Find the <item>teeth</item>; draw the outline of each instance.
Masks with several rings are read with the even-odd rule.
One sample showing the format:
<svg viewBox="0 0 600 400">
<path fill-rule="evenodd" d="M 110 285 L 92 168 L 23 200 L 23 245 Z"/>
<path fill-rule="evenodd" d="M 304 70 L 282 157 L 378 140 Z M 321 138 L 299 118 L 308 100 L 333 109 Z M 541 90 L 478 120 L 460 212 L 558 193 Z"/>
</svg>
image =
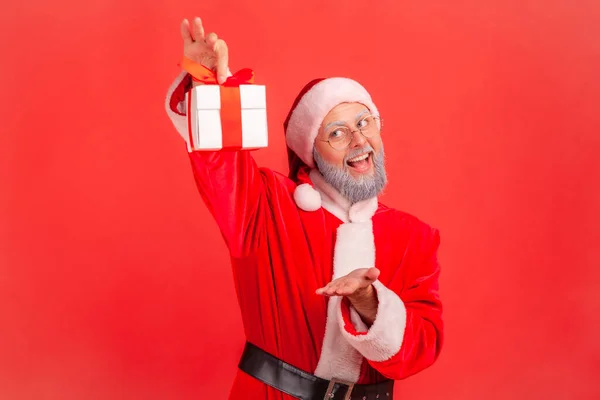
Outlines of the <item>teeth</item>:
<svg viewBox="0 0 600 400">
<path fill-rule="evenodd" d="M 350 158 L 349 162 L 355 162 L 363 160 L 367 158 L 368 158 L 369 154 L 368 153 L 351 159 Z"/>
</svg>

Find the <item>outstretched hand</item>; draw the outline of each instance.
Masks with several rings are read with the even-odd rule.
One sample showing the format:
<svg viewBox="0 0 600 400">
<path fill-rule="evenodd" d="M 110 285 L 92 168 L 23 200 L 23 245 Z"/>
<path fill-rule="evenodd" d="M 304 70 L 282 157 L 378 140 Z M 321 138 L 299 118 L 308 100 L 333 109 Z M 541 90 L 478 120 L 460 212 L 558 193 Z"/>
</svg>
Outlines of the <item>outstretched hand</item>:
<svg viewBox="0 0 600 400">
<path fill-rule="evenodd" d="M 359 296 L 364 295 L 366 291 L 372 290 L 371 284 L 379 278 L 380 271 L 376 268 L 366 268 L 356 269 L 347 275 L 334 280 L 324 287 L 317 289 L 316 293 L 321 295 L 330 296 L 348 296 L 351 300 Z"/>
<path fill-rule="evenodd" d="M 200 18 L 195 17 L 190 27 L 190 22 L 186 19 L 183 20 L 180 27 L 183 41 L 183 52 L 184 56 L 197 63 L 201 64 L 210 69 L 216 72 L 219 84 L 222 84 L 227 78 L 227 71 L 229 59 L 227 43 L 222 39 L 218 38 L 217 34 L 212 32 L 205 35 L 203 24 Z"/>
</svg>

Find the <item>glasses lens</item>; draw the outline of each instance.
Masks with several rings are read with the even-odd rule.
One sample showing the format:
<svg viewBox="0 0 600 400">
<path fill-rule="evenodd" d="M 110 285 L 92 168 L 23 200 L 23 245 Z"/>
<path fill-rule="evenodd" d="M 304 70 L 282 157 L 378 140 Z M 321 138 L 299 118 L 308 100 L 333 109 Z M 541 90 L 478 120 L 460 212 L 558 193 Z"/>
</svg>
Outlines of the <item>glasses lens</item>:
<svg viewBox="0 0 600 400">
<path fill-rule="evenodd" d="M 329 143 L 334 149 L 339 150 L 346 148 L 350 142 L 352 136 L 350 130 L 346 128 L 341 127 L 334 130 L 329 136 Z"/>
<path fill-rule="evenodd" d="M 377 118 L 373 116 L 369 116 L 360 121 L 360 125 L 362 134 L 367 137 L 371 137 L 376 135 L 380 133 L 380 129 Z"/>
</svg>

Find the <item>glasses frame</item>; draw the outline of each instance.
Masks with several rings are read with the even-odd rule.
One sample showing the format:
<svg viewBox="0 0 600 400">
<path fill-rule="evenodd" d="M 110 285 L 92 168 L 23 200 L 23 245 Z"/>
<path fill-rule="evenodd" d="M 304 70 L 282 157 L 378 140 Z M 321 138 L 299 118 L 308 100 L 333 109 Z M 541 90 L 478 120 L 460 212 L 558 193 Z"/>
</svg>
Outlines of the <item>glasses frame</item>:
<svg viewBox="0 0 600 400">
<path fill-rule="evenodd" d="M 341 148 L 337 148 L 332 145 L 330 139 L 325 140 L 323 139 L 317 139 L 324 142 L 328 142 L 328 143 L 332 149 L 341 151 L 347 149 L 352 142 L 354 138 L 354 133 L 358 132 L 366 138 L 374 137 L 381 134 L 383 129 L 383 119 L 378 115 L 368 115 L 368 116 L 361 118 L 359 122 L 369 117 L 373 117 L 378 125 L 379 130 L 377 134 L 370 136 L 366 136 L 360 128 L 352 130 L 349 126 L 345 125 L 344 127 L 350 130 L 350 141 L 345 146 Z"/>
</svg>

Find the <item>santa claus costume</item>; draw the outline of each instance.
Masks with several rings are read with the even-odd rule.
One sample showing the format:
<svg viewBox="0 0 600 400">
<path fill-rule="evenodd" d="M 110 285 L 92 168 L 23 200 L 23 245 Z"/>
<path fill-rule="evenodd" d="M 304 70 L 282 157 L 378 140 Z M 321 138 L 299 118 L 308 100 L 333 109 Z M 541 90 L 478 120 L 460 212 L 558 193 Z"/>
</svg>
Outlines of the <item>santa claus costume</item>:
<svg viewBox="0 0 600 400">
<path fill-rule="evenodd" d="M 230 254 L 236 291 L 248 344 L 228 398 L 235 400 L 314 398 L 390 399 L 393 395 L 391 382 L 406 378 L 432 365 L 439 355 L 443 336 L 442 307 L 438 290 L 439 266 L 437 254 L 440 239 L 437 231 L 415 217 L 381 204 L 376 197 L 352 204 L 326 182 L 315 166 L 313 158 L 313 143 L 323 119 L 332 108 L 343 102 L 360 102 L 376 116 L 378 111 L 367 91 L 359 83 L 347 78 L 330 78 L 311 82 L 299 94 L 284 125 L 290 164 L 289 176 L 258 167 L 249 151 L 188 151 L 196 184 L 202 199 L 217 222 Z M 356 269 L 374 266 L 382 272 L 373 284 L 379 301 L 375 322 L 368 328 L 346 298 L 316 295 L 316 290 Z M 183 71 L 170 87 L 166 98 L 166 110 L 179 134 L 186 140 L 188 136 L 186 114 L 185 93 L 191 86 L 190 75 Z M 310 381 L 329 388 L 329 392 L 312 389 L 312 394 L 299 394 L 274 387 L 270 379 L 281 381 L 299 379 L 304 382 L 298 385 L 308 387 Z M 272 361 L 281 368 L 270 378 L 266 372 Z M 265 357 L 252 361 L 252 355 L 261 352 Z"/>
</svg>

